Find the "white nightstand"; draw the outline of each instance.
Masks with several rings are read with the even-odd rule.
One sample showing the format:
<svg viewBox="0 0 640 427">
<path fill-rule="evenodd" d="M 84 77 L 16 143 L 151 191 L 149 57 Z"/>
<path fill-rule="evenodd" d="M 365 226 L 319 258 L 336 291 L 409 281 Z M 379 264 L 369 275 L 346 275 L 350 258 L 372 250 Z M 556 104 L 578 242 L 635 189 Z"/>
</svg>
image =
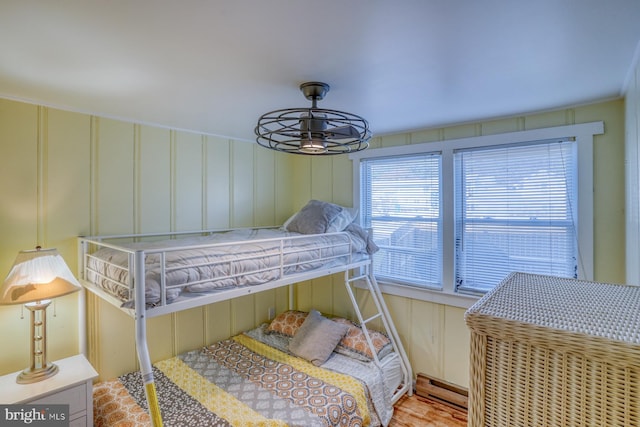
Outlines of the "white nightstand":
<svg viewBox="0 0 640 427">
<path fill-rule="evenodd" d="M 0 377 L 0 404 L 13 404 L 24 403 L 41 404 L 45 403 L 56 404 L 69 404 L 70 427 L 93 426 L 92 381 L 99 375 L 83 355 L 77 355 L 54 362 L 59 368 L 59 372 L 52 377 L 33 384 L 16 384 L 17 372 Z"/>
</svg>

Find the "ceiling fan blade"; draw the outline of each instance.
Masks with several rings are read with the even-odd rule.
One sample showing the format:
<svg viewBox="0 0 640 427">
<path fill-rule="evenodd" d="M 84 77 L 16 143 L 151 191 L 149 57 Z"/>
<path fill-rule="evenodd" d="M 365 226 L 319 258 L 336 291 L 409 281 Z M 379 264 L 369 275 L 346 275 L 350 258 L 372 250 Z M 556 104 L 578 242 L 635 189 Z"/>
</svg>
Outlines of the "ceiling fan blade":
<svg viewBox="0 0 640 427">
<path fill-rule="evenodd" d="M 326 130 L 325 133 L 328 138 L 337 139 L 356 139 L 360 137 L 358 130 L 354 126 L 350 125 L 346 125 L 329 129 Z"/>
<path fill-rule="evenodd" d="M 312 134 L 320 134 L 324 132 L 326 128 L 327 124 L 325 116 L 321 114 L 310 116 L 303 114 L 300 118 L 300 130 L 302 134 L 309 132 Z"/>
</svg>

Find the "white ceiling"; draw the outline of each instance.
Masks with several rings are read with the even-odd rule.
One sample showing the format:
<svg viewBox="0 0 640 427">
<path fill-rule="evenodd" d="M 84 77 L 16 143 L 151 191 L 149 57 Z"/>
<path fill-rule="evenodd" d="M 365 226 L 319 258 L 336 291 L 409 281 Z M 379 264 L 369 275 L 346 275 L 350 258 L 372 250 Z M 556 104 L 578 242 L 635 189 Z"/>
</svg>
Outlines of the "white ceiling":
<svg viewBox="0 0 640 427">
<path fill-rule="evenodd" d="M 640 0 L 179 0 L 0 0 L 0 97 L 22 100 L 69 110 L 253 141 L 253 129 L 260 114 L 271 110 L 309 105 L 297 87 L 306 80 L 330 83 L 332 89 L 318 106 L 356 113 L 368 119 L 374 135 L 498 117 L 581 104 L 621 96 L 637 59 L 640 36 Z"/>
</svg>

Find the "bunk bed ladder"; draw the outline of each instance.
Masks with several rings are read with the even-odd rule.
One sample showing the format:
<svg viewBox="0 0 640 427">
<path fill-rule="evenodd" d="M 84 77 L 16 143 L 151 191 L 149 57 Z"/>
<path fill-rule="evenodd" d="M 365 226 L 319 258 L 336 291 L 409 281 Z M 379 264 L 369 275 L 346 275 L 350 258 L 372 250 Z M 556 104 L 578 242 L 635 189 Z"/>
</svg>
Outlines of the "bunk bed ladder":
<svg viewBox="0 0 640 427">
<path fill-rule="evenodd" d="M 368 344 L 371 349 L 373 349 L 373 345 L 370 335 L 368 331 L 367 324 L 377 319 L 381 320 L 384 326 L 386 332 L 390 339 L 395 351 L 399 355 L 403 373 L 403 380 L 401 385 L 393 394 L 392 403 L 396 403 L 405 392 L 410 396 L 413 394 L 413 375 L 410 363 L 383 297 L 372 271 L 371 264 L 367 264 L 360 272 L 364 272 L 360 275 L 350 277 L 349 271 L 345 271 L 345 286 Z M 376 307 L 376 312 L 371 316 L 365 319 L 355 295 L 353 287 L 357 283 L 362 283 L 366 283 L 366 287 Z M 372 351 L 376 364 L 380 362 L 375 351 Z"/>
</svg>

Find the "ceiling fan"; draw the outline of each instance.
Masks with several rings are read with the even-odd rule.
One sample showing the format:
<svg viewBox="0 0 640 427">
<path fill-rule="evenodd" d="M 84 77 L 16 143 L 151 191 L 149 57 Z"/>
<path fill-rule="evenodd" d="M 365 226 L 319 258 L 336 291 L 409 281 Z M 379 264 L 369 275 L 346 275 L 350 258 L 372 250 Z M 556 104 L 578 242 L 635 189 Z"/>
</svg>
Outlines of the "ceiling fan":
<svg viewBox="0 0 640 427">
<path fill-rule="evenodd" d="M 365 119 L 355 114 L 334 110 L 318 108 L 317 102 L 323 99 L 330 88 L 328 84 L 320 82 L 306 82 L 299 86 L 305 98 L 313 102 L 310 108 L 294 108 L 271 111 L 261 116 L 255 129 L 257 143 L 264 147 L 287 153 L 314 155 L 325 155 L 349 153 L 363 150 L 367 148 L 371 134 L 368 123 Z"/>
</svg>

